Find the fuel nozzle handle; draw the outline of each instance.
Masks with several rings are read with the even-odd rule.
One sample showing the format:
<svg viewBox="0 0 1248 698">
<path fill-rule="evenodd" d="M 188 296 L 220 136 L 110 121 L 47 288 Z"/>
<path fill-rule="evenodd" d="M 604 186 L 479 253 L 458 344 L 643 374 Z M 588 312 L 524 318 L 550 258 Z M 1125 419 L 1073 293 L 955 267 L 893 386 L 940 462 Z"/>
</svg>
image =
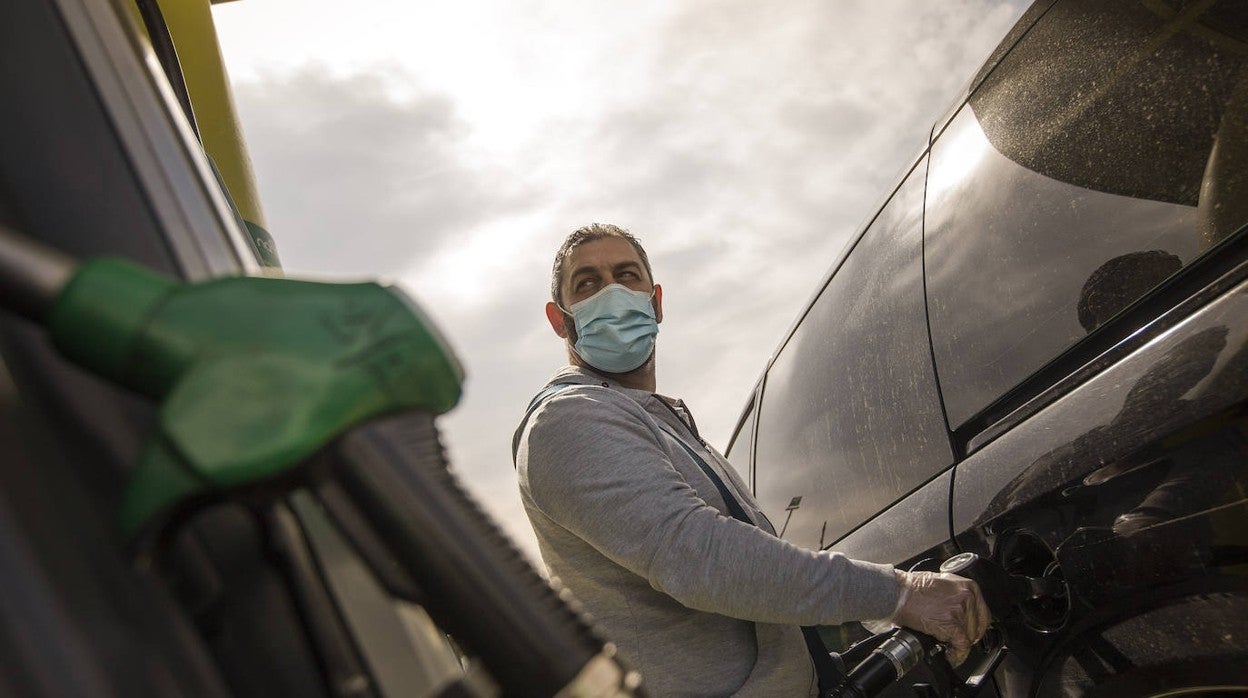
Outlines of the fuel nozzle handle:
<svg viewBox="0 0 1248 698">
<path fill-rule="evenodd" d="M 997 641 L 980 664 L 964 682 L 955 676 L 943 657 L 945 647 L 933 637 L 903 627 L 884 640 L 864 659 L 848 673 L 838 688 L 831 694 L 837 698 L 866 698 L 877 695 L 904 678 L 918 663 L 923 662 L 944 674 L 953 696 L 976 696 L 984 684 L 984 680 L 1002 660 L 1006 651 L 1005 645 Z M 1034 578 L 1010 573 L 997 563 L 969 552 L 953 556 L 940 565 L 940 572 L 958 575 L 975 581 L 994 618 L 1003 619 L 1015 613 L 1019 605 L 1030 599 L 1048 596 L 1064 596 L 1066 592 L 1060 581 L 1048 578 Z"/>
<path fill-rule="evenodd" d="M 1059 580 L 1043 577 L 1031 577 L 1009 573 L 999 564 L 971 552 L 967 552 L 950 557 L 941 564 L 940 571 L 955 574 L 975 581 L 994 618 L 1000 619 L 1008 617 L 1017 611 L 1019 605 L 1027 600 L 1042 597 L 1056 597 L 1065 596 L 1065 588 Z"/>
<path fill-rule="evenodd" d="M 994 618 L 1003 618 L 1011 613 L 1016 602 L 1015 586 L 1007 572 L 999 565 L 974 553 L 967 552 L 950 557 L 940 565 L 940 572 L 955 574 L 975 581 L 983 598 Z"/>
</svg>

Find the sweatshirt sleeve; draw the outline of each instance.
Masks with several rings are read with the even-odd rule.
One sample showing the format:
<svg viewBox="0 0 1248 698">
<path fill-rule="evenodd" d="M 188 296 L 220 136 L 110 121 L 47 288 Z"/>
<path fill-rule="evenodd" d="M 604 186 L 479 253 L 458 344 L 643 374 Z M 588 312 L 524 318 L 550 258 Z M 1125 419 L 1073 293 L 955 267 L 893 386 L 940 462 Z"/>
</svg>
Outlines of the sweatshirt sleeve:
<svg viewBox="0 0 1248 698">
<path fill-rule="evenodd" d="M 592 388 L 571 390 L 548 400 L 531 418 L 522 453 L 523 482 L 533 503 L 549 518 L 594 547 L 610 560 L 647 580 L 651 586 L 691 608 L 757 622 L 811 625 L 890 617 L 899 594 L 893 567 L 852 560 L 838 553 L 801 549 L 756 527 L 724 515 L 701 499 L 672 463 L 642 406 L 613 391 Z"/>
</svg>

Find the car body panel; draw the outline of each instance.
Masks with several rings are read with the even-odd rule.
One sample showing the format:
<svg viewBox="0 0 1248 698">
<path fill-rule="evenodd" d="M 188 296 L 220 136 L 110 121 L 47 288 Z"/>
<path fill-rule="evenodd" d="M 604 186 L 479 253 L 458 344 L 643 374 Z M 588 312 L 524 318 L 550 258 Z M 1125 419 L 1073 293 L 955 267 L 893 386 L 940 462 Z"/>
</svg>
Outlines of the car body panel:
<svg viewBox="0 0 1248 698">
<path fill-rule="evenodd" d="M 1086 690 L 1117 673 L 1086 655 L 1105 655 L 1107 644 L 1139 666 L 1177 658 L 1172 641 L 1129 649 L 1123 644 L 1145 632 L 1160 639 L 1188 637 L 1193 622 L 1219 627 L 1228 608 L 1242 608 L 1248 593 L 1248 414 L 1244 402 L 1248 381 L 1248 285 L 1243 283 L 1192 317 L 1022 423 L 958 465 L 953 500 L 953 523 L 960 547 L 996 557 L 1008 567 L 1022 565 L 1028 574 L 1062 578 L 1069 589 L 1067 608 L 1038 609 L 1006 622 L 1011 646 L 1037 675 L 1055 674 L 1049 681 Z M 1216 652 L 1230 662 L 1242 661 L 1246 643 L 1241 633 L 1223 633 Z M 1131 617 L 1148 608 L 1156 615 L 1146 622 Z M 1018 552 L 1018 539 L 1035 548 Z M 1185 613 L 1162 610 L 1180 606 L 1189 607 Z"/>
<path fill-rule="evenodd" d="M 949 524 L 949 500 L 953 479 L 953 469 L 944 472 L 871 520 L 870 525 L 862 526 L 829 546 L 830 550 L 843 553 L 853 558 L 885 564 L 894 564 L 907 568 L 923 560 L 939 562 L 955 552 L 950 545 Z"/>
</svg>

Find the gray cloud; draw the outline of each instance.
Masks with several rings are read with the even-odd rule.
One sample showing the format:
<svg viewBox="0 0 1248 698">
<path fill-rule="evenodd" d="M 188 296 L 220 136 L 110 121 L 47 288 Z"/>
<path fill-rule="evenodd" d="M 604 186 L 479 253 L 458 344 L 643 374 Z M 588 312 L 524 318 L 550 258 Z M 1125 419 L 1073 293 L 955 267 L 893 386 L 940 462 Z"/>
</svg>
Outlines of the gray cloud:
<svg viewBox="0 0 1248 698">
<path fill-rule="evenodd" d="M 474 224 L 515 207 L 521 193 L 503 178 L 469 162 L 461 153 L 466 130 L 455 116 L 453 103 L 443 95 L 425 95 L 403 102 L 390 96 L 381 77 L 361 75 L 337 77 L 322 69 L 307 68 L 296 74 L 239 84 L 235 90 L 264 201 L 268 223 L 288 269 L 339 274 L 395 274 L 411 266 L 417 258 L 432 256 Z"/>
</svg>

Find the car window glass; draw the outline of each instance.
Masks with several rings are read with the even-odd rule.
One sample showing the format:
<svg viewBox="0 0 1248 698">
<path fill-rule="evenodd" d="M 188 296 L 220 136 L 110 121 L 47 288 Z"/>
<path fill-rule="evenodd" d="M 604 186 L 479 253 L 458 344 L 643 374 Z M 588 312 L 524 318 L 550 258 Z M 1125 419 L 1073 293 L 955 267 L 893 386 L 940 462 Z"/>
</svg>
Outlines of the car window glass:
<svg viewBox="0 0 1248 698">
<path fill-rule="evenodd" d="M 755 413 L 755 402 L 752 398 L 748 409 L 730 443 L 725 456 L 738 472 L 753 486 L 753 480 L 750 468 L 751 455 L 753 451 Z"/>
<path fill-rule="evenodd" d="M 1248 220 L 1248 20 L 1248 4 L 1225 1 L 1185 7 L 1177 3 L 1058 2 L 987 78 L 933 146 L 927 196 L 926 269 L 933 348 L 951 426 L 958 427 L 1058 355 L 1236 231 Z"/>
<path fill-rule="evenodd" d="M 755 468 L 757 500 L 773 522 L 786 528 L 786 539 L 811 549 L 828 545 L 935 474 L 953 460 L 939 404 L 925 328 L 920 251 L 924 163 L 920 162 L 863 236 L 823 290 L 769 369 L 758 415 Z M 791 512 L 785 510 L 800 495 L 800 506 Z"/>
</svg>

